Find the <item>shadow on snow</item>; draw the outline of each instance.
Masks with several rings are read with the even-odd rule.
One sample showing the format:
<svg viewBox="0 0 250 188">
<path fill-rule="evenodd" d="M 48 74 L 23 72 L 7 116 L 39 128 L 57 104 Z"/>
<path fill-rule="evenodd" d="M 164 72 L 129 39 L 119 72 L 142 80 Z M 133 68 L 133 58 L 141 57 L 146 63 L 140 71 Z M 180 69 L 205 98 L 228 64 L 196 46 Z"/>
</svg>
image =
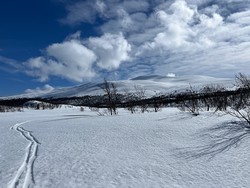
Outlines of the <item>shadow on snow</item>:
<svg viewBox="0 0 250 188">
<path fill-rule="evenodd" d="M 217 125 L 211 128 L 207 128 L 202 130 L 202 134 L 196 133 L 197 134 L 201 136 L 197 137 L 200 139 L 203 144 L 198 146 L 181 148 L 177 149 L 177 157 L 182 158 L 193 160 L 194 159 L 205 157 L 209 159 L 211 159 L 215 157 L 215 156 L 219 154 L 227 151 L 234 147 L 234 148 L 238 147 L 243 140 L 244 139 L 250 136 L 250 129 L 245 127 L 248 125 L 247 122 L 239 121 L 232 121 L 230 122 L 226 122 L 222 124 Z"/>
</svg>

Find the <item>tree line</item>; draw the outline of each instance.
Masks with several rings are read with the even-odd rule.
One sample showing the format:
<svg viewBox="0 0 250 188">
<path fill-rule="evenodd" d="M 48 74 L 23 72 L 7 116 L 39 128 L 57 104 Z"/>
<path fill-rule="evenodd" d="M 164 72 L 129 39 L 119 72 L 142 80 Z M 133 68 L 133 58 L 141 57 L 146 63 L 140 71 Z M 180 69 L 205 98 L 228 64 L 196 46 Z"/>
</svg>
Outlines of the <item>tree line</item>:
<svg viewBox="0 0 250 188">
<path fill-rule="evenodd" d="M 132 92 L 127 91 L 119 94 L 116 84 L 105 79 L 102 85 L 102 87 L 104 94 L 95 96 L 72 97 L 58 98 L 24 98 L 16 99 L 0 100 L 1 109 L 3 106 L 10 107 L 23 107 L 23 104 L 31 100 L 35 100 L 50 104 L 54 107 L 63 104 L 79 106 L 88 106 L 95 109 L 102 108 L 106 108 L 111 116 L 118 114 L 118 108 L 124 108 L 130 111 L 132 114 L 138 112 L 144 113 L 150 111 L 158 112 L 163 107 L 171 106 L 176 107 L 183 111 L 187 111 L 193 115 L 199 115 L 200 111 L 208 111 L 212 110 L 217 111 L 222 111 L 241 119 L 246 120 L 250 123 L 250 77 L 240 73 L 235 76 L 235 90 L 228 90 L 220 85 L 207 85 L 195 91 L 191 86 L 183 92 L 175 92 L 163 95 L 158 95 L 148 98 L 147 97 L 145 88 L 138 86 L 134 86 L 134 91 Z"/>
</svg>

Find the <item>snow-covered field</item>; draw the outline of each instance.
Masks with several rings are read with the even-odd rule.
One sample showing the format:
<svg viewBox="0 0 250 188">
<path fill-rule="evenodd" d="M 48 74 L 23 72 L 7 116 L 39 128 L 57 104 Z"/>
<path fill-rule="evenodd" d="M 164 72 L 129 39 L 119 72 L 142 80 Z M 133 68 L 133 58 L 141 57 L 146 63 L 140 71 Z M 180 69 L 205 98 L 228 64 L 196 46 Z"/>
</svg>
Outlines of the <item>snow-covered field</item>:
<svg viewBox="0 0 250 188">
<path fill-rule="evenodd" d="M 96 112 L 92 112 L 87 109 L 83 112 L 76 108 L 65 108 L 61 109 L 39 111 L 33 110 L 26 110 L 22 112 L 4 113 L 0 114 L 0 187 L 50 187 L 54 188 L 89 187 L 133 187 L 138 188 L 142 187 L 193 188 L 231 188 L 250 187 L 250 131 L 244 128 L 244 124 L 237 121 L 229 116 L 223 116 L 209 112 L 204 112 L 199 116 L 193 116 L 173 108 L 167 108 L 158 113 L 130 114 L 121 110 L 118 116 L 98 116 Z"/>
</svg>

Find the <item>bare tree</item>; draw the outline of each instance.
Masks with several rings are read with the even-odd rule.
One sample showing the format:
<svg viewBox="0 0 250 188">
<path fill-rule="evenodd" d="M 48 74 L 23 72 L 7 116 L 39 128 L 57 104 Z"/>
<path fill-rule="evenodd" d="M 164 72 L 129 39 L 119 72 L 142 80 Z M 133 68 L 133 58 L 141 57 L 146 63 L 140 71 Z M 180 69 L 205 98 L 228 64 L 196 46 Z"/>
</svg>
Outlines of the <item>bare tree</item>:
<svg viewBox="0 0 250 188">
<path fill-rule="evenodd" d="M 144 88 L 140 86 L 136 85 L 134 86 L 135 92 L 135 97 L 136 97 L 138 101 L 140 101 L 139 107 L 142 113 L 146 112 L 148 108 L 148 104 L 144 101 L 142 100 L 146 99 L 146 92 L 145 88 Z"/>
<path fill-rule="evenodd" d="M 236 85 L 237 86 L 241 88 L 250 89 L 250 77 L 242 73 L 239 73 L 235 75 L 235 79 Z"/>
<path fill-rule="evenodd" d="M 230 107 L 224 111 L 227 113 L 237 118 L 242 121 L 246 121 L 248 125 L 247 128 L 250 128 L 250 96 L 249 92 L 250 86 L 250 77 L 245 75 L 241 73 L 240 73 L 235 76 L 235 80 L 236 84 L 240 89 L 238 94 L 236 95 L 234 95 L 229 98 L 230 102 L 229 101 Z"/>
<path fill-rule="evenodd" d="M 203 94 L 208 94 L 214 92 L 214 90 L 212 86 L 208 85 L 207 85 L 203 87 L 200 92 Z M 201 100 L 204 105 L 205 106 L 207 111 L 209 111 L 211 107 L 211 102 L 210 98 L 203 97 Z"/>
<path fill-rule="evenodd" d="M 208 85 L 210 86 L 206 86 L 200 91 L 204 94 L 210 94 L 210 97 L 206 98 L 203 98 L 202 101 L 205 105 L 207 107 L 207 111 L 211 110 L 210 109 L 210 107 L 214 107 L 215 109 L 215 111 L 222 111 L 226 110 L 226 109 L 228 105 L 228 99 L 226 95 L 217 95 L 220 93 L 226 91 L 226 90 L 223 86 L 219 85 Z"/>
<path fill-rule="evenodd" d="M 155 91 L 155 94 L 153 98 L 153 102 L 152 106 L 154 110 L 154 112 L 156 112 L 160 111 L 163 107 L 163 105 L 160 99 L 160 96 L 161 94 Z"/>
<path fill-rule="evenodd" d="M 104 90 L 106 97 L 107 95 L 107 106 L 108 110 L 110 113 L 110 115 L 117 115 L 118 113 L 117 109 L 118 97 L 117 88 L 115 84 L 111 82 L 109 82 L 105 79 L 104 78 L 103 89 Z"/>
<path fill-rule="evenodd" d="M 178 104 L 178 108 L 182 111 L 186 111 L 190 113 L 195 116 L 196 116 L 200 114 L 199 101 L 196 99 L 191 99 L 187 100 L 184 100 L 180 101 L 179 106 Z"/>
<path fill-rule="evenodd" d="M 193 89 L 191 85 L 190 84 L 190 88 L 186 90 L 187 91 L 183 94 L 182 98 L 179 102 L 178 108 L 182 111 L 186 111 L 190 113 L 195 116 L 199 115 L 200 114 L 199 110 L 200 112 L 200 105 L 199 100 L 194 97 L 196 93 Z M 188 99 L 186 98 L 187 96 L 188 98 Z"/>
<path fill-rule="evenodd" d="M 21 112 L 24 110 L 20 107 L 6 106 L 0 105 L 0 113 L 5 112 L 14 112 L 19 111 L 17 112 Z"/>
<path fill-rule="evenodd" d="M 129 92 L 128 88 L 124 89 L 125 96 L 125 100 L 127 104 L 126 107 L 127 110 L 131 112 L 131 114 L 137 113 L 136 112 L 136 106 L 135 101 L 136 103 L 136 98 L 134 93 Z"/>
<path fill-rule="evenodd" d="M 226 113 L 231 115 L 232 116 L 237 118 L 242 121 L 246 121 L 248 125 L 247 124 L 246 128 L 250 128 L 250 107 L 246 107 L 242 109 L 232 108 L 230 108 L 226 110 Z"/>
<path fill-rule="evenodd" d="M 246 121 L 248 125 L 247 127 L 250 128 L 250 100 L 248 93 L 242 92 L 238 93 L 240 94 L 234 95 L 229 97 L 229 102 L 230 106 L 226 109 L 224 111 L 225 113 L 237 118 L 242 121 Z"/>
</svg>

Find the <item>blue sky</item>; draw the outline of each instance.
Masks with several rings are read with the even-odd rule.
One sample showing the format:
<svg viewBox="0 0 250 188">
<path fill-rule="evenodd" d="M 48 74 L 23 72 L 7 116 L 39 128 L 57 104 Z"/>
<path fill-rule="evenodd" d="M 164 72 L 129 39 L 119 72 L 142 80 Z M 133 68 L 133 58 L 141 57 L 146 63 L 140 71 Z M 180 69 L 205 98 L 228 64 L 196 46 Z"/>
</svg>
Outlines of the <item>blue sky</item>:
<svg viewBox="0 0 250 188">
<path fill-rule="evenodd" d="M 250 74 L 250 0 L 223 0 L 219 1 L 209 0 L 130 0 L 123 1 L 119 0 L 27 0 L 20 1 L 14 0 L 0 1 L 0 22 L 1 26 L 0 33 L 0 96 L 4 96 L 33 91 L 49 91 L 59 87 L 74 85 L 101 80 L 105 77 L 112 80 L 127 79 L 142 75 L 153 74 L 167 75 L 171 73 L 177 76 L 188 75 L 204 75 L 216 77 L 232 77 L 239 72 Z"/>
</svg>

